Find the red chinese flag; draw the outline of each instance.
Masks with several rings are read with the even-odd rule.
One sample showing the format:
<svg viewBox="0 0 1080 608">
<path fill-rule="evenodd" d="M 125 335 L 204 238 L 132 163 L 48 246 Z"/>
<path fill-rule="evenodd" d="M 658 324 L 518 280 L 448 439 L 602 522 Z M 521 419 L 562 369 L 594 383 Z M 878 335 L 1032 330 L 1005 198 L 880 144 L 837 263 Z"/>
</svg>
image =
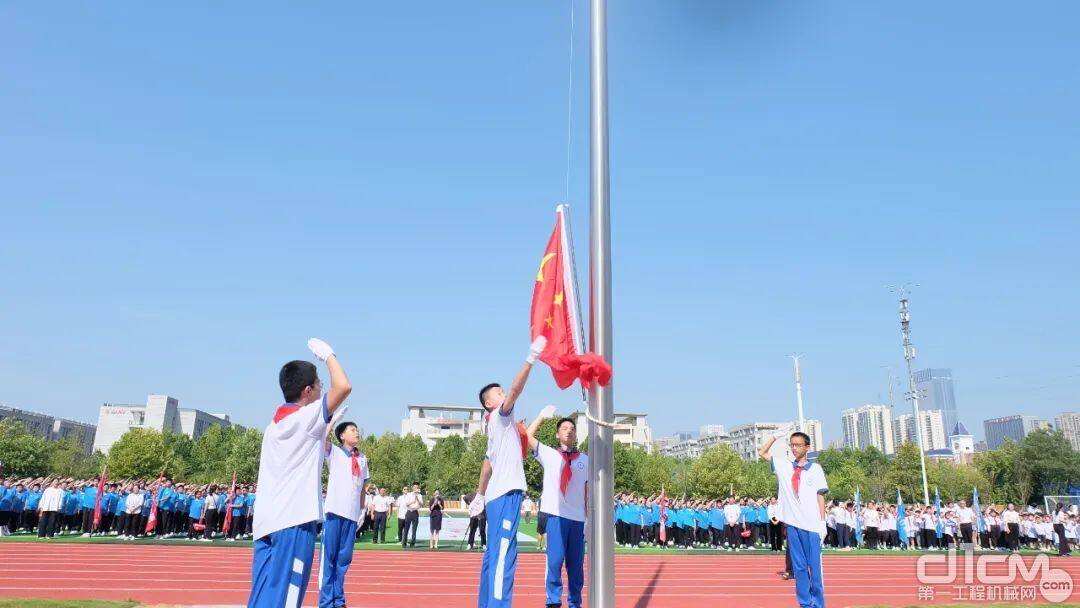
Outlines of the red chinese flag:
<svg viewBox="0 0 1080 608">
<path fill-rule="evenodd" d="M 103 495 L 107 477 L 107 467 L 104 466 L 97 485 L 97 495 L 95 499 L 95 503 L 93 521 L 93 530 L 97 530 L 99 528 L 101 521 L 101 510 Z"/>
<path fill-rule="evenodd" d="M 667 515 L 668 501 L 666 496 L 666 492 L 662 487 L 662 492 L 659 500 L 660 506 L 660 517 L 659 538 L 660 542 L 666 544 L 667 535 L 666 530 Z"/>
<path fill-rule="evenodd" d="M 155 484 L 153 491 L 153 496 L 151 508 L 148 517 L 145 532 L 148 535 L 155 530 L 157 522 L 158 507 L 160 492 L 164 479 L 163 472 Z"/>
<path fill-rule="evenodd" d="M 233 503 L 235 499 L 236 472 L 234 471 L 232 482 L 226 506 L 226 512 L 222 530 L 224 535 L 228 535 L 232 521 Z"/>
<path fill-rule="evenodd" d="M 563 390 L 572 385 L 576 379 L 581 381 L 583 387 L 590 388 L 594 381 L 607 386 L 612 374 L 611 367 L 599 356 L 593 353 L 582 353 L 575 340 L 578 330 L 576 319 L 576 292 L 574 279 L 569 272 L 569 243 L 561 213 L 557 213 L 555 227 L 549 240 L 537 272 L 530 317 L 530 330 L 532 340 L 541 335 L 547 337 L 547 346 L 539 358 L 551 368 L 556 384 Z"/>
</svg>

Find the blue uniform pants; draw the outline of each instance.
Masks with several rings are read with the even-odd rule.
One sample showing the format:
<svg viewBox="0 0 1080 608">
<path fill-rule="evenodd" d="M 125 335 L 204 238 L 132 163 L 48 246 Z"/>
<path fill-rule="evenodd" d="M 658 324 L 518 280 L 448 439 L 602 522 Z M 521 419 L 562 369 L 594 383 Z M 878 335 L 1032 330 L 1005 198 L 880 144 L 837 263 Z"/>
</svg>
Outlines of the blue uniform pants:
<svg viewBox="0 0 1080 608">
<path fill-rule="evenodd" d="M 568 585 L 567 596 L 567 608 L 580 608 L 582 590 L 584 582 L 584 522 L 549 515 L 547 526 L 547 545 L 546 549 L 547 565 L 546 588 L 546 604 L 562 604 L 562 569 L 565 561 Z"/>
<path fill-rule="evenodd" d="M 793 572 L 795 578 L 797 599 L 801 608 L 825 608 L 825 602 L 822 577 L 821 546 L 821 539 L 818 532 L 806 530 L 792 526 L 787 526 L 787 537 Z"/>
<path fill-rule="evenodd" d="M 523 491 L 513 490 L 485 504 L 488 524 L 487 534 L 488 544 L 483 557 L 478 599 L 478 608 L 509 608 L 512 603 L 513 588 L 517 557 L 517 535 Z"/>
<path fill-rule="evenodd" d="M 320 558 L 320 567 L 319 604 L 320 608 L 333 608 L 346 605 L 344 590 L 345 575 L 352 561 L 357 522 L 328 512 L 323 526 L 322 541 L 322 550 Z"/>
<path fill-rule="evenodd" d="M 311 572 L 317 528 L 317 522 L 313 521 L 279 530 L 254 541 L 254 554 L 252 568 L 252 586 L 247 608 L 298 608 L 302 603 Z"/>
</svg>

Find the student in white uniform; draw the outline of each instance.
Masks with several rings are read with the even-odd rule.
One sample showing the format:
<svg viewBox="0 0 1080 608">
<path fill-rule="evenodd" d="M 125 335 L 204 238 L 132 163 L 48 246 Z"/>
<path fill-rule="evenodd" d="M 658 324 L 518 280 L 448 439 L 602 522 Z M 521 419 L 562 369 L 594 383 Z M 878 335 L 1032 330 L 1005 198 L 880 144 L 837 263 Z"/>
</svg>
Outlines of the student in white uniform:
<svg viewBox="0 0 1080 608">
<path fill-rule="evenodd" d="M 567 608 L 580 608 L 584 576 L 585 525 L 587 505 L 588 456 L 577 450 L 576 423 L 570 418 L 559 419 L 556 430 L 560 448 L 556 449 L 537 441 L 535 434 L 545 418 L 539 416 L 528 429 L 528 441 L 535 457 L 543 466 L 543 487 L 540 509 L 548 515 L 546 532 L 548 536 L 546 551 L 547 572 L 546 581 L 546 608 L 559 608 L 562 604 L 562 575 L 564 563 L 568 583 Z"/>
<path fill-rule="evenodd" d="M 277 408 L 272 421 L 265 429 L 262 443 L 253 524 L 254 551 L 248 608 L 297 608 L 302 604 L 311 572 L 318 523 L 322 520 L 321 479 L 328 422 L 351 392 L 351 385 L 331 346 L 321 340 L 311 339 L 307 345 L 319 360 L 325 362 L 330 374 L 331 388 L 325 394 L 314 364 L 306 361 L 290 361 L 279 372 L 279 383 L 286 403 Z"/>
<path fill-rule="evenodd" d="M 344 580 L 352 560 L 357 527 L 364 514 L 364 486 L 370 474 L 366 457 L 356 447 L 360 440 L 358 428 L 354 422 L 342 422 L 335 428 L 334 433 L 340 445 L 335 445 L 327 439 L 325 455 L 329 470 L 325 503 L 325 522 L 323 527 L 322 550 L 320 562 L 320 608 L 343 608 L 346 604 L 344 590 Z"/>
<path fill-rule="evenodd" d="M 479 400 L 487 412 L 485 425 L 488 439 L 488 448 L 476 499 L 486 506 L 488 544 L 483 557 L 478 596 L 478 608 L 504 608 L 512 605 L 514 576 L 517 562 L 517 534 L 522 500 L 526 487 L 523 462 L 528 440 L 524 428 L 514 422 L 513 413 L 516 402 L 524 389 L 533 364 L 546 347 L 547 340 L 541 335 L 532 342 L 526 361 L 506 394 L 498 383 L 487 384 L 479 391 Z"/>
</svg>

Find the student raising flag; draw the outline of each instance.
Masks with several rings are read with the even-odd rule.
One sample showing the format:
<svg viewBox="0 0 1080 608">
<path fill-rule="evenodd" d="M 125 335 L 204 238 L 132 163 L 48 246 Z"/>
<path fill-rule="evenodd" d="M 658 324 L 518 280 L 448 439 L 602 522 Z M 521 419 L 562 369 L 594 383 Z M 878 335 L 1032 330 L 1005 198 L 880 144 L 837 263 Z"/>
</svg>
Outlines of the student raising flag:
<svg viewBox="0 0 1080 608">
<path fill-rule="evenodd" d="M 161 491 L 161 487 L 164 481 L 165 466 L 163 468 L 158 479 L 151 490 L 153 498 L 144 534 L 148 535 L 155 530 L 157 523 L 158 507 Z"/>
</svg>

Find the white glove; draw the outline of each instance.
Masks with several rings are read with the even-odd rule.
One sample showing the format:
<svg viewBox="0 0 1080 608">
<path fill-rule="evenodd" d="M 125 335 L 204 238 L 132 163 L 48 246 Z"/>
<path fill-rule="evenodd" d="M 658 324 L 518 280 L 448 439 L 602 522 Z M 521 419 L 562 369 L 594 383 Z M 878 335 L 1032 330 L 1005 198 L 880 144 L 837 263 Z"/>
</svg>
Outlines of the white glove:
<svg viewBox="0 0 1080 608">
<path fill-rule="evenodd" d="M 821 539 L 822 543 L 824 543 L 824 541 L 827 536 L 828 531 L 826 521 L 822 520 L 819 524 L 817 531 Z"/>
<path fill-rule="evenodd" d="M 791 425 L 784 425 L 777 430 L 774 435 L 778 441 L 782 439 L 787 440 L 790 436 L 795 430 L 795 427 Z"/>
<path fill-rule="evenodd" d="M 335 354 L 332 348 L 323 340 L 316 338 L 312 338 L 307 343 L 308 347 L 317 358 L 324 362 L 331 356 Z"/>
<path fill-rule="evenodd" d="M 547 339 L 541 335 L 536 338 L 532 343 L 530 347 L 526 362 L 530 364 L 533 364 L 547 346 Z"/>
<path fill-rule="evenodd" d="M 468 509 L 470 517 L 474 517 L 478 516 L 484 512 L 486 502 L 483 494 L 477 494 Z"/>
</svg>

